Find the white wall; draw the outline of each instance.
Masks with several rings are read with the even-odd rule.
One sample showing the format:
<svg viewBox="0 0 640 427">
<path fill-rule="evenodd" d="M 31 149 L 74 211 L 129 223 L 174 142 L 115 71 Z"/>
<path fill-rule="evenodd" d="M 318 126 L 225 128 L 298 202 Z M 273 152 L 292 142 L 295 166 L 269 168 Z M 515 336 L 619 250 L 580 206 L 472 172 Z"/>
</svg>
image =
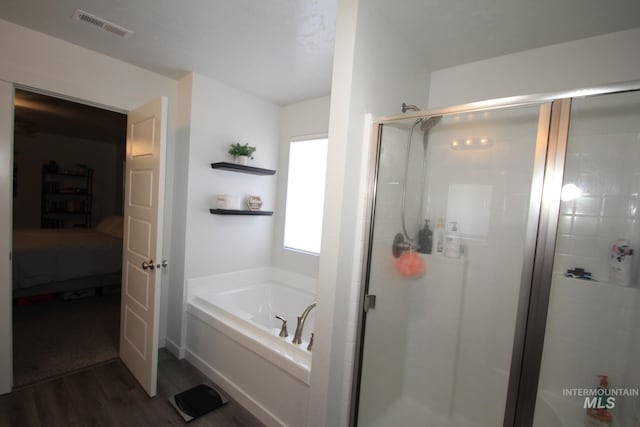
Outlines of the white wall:
<svg viewBox="0 0 640 427">
<path fill-rule="evenodd" d="M 275 219 L 275 230 L 273 242 L 273 266 L 279 268 L 312 277 L 317 277 L 319 256 L 285 249 L 283 244 L 286 197 L 290 141 L 295 138 L 310 136 L 320 136 L 328 134 L 329 126 L 329 118 L 330 96 L 316 98 L 289 105 L 282 108 L 282 116 L 280 126 L 280 141 L 278 157 L 276 210 L 274 215 Z"/>
<path fill-rule="evenodd" d="M 0 19 L 0 80 L 81 100 L 118 111 L 128 111 L 160 96 L 167 96 L 169 100 L 168 117 L 168 139 L 165 189 L 164 240 L 164 258 L 168 259 L 172 268 L 184 260 L 171 258 L 171 231 L 174 219 L 177 224 L 184 223 L 184 218 L 174 218 L 172 212 L 174 188 L 173 183 L 174 171 L 184 166 L 173 163 L 175 147 L 175 129 L 177 86 L 176 81 L 72 44 L 5 21 Z M 162 342 L 165 332 L 162 326 L 167 313 L 162 311 L 160 337 Z M 163 291 L 169 284 L 169 275 L 163 275 Z M 185 190 L 181 188 L 176 188 L 177 193 Z M 5 203 L 10 206 L 10 199 Z M 6 307 L 1 311 L 7 311 Z"/>
<path fill-rule="evenodd" d="M 233 160 L 227 152 L 230 144 L 236 142 L 247 143 L 258 148 L 250 165 L 272 169 L 276 169 L 279 138 L 280 107 L 200 75 L 193 73 L 190 133 L 186 244 L 185 257 L 185 279 L 271 265 L 271 253 L 274 221 L 272 217 L 234 216 L 213 215 L 209 212 L 216 194 L 230 194 L 242 196 L 243 201 L 250 195 L 260 195 L 263 201 L 262 210 L 274 210 L 276 182 L 275 176 L 259 176 L 211 169 L 210 163 Z"/>
<path fill-rule="evenodd" d="M 184 285 L 191 278 L 261 267 L 271 266 L 272 257 L 274 218 L 269 216 L 229 216 L 213 215 L 209 212 L 216 194 L 233 194 L 241 196 L 244 201 L 248 195 L 259 195 L 263 201 L 262 210 L 274 210 L 276 203 L 276 176 L 259 176 L 212 169 L 210 163 L 233 160 L 227 152 L 230 144 L 236 142 L 247 143 L 258 148 L 250 165 L 271 169 L 277 168 L 281 108 L 278 106 L 198 74 L 192 73 L 179 81 L 181 111 L 178 117 L 178 158 L 187 158 L 188 170 L 176 178 L 186 186 L 185 194 L 179 196 L 180 203 L 184 203 L 184 222 L 175 224 L 184 234 L 184 242 L 176 242 L 176 249 L 184 244 L 184 270 L 180 277 L 172 277 L 168 310 L 169 322 L 167 339 L 173 351 L 182 349 L 184 342 L 183 305 L 185 296 Z"/>
<path fill-rule="evenodd" d="M 428 66 L 422 59 L 407 48 L 407 44 L 388 28 L 384 17 L 379 16 L 368 2 L 339 1 L 331 100 L 328 163 L 322 246 L 318 279 L 318 306 L 312 375 L 311 404 L 309 426 L 346 425 L 348 416 L 356 322 L 356 313 L 362 245 L 363 214 L 358 210 L 365 205 L 366 186 L 362 179 L 363 143 L 367 149 L 370 141 L 363 141 L 366 113 L 378 116 L 399 112 L 402 102 L 426 106 L 428 91 Z"/>
<path fill-rule="evenodd" d="M 640 43 L 640 28 L 539 48 L 480 61 L 432 72 L 429 94 L 429 108 L 452 106 L 468 102 L 492 99 L 506 96 L 532 94 L 575 89 L 594 85 L 635 80 L 640 79 L 640 55 L 637 54 Z"/>
<path fill-rule="evenodd" d="M 166 346 L 176 357 L 183 357 L 184 353 L 182 349 L 184 342 L 183 305 L 183 284 L 186 283 L 185 276 L 185 253 L 187 202 L 187 193 L 189 169 L 189 159 L 192 83 L 192 74 L 188 74 L 178 81 L 178 93 L 176 127 L 175 162 L 183 167 L 176 168 L 174 176 L 174 187 L 182 190 L 174 192 L 174 208 L 173 212 L 175 220 L 171 232 L 172 251 L 176 259 L 169 271 L 169 287 L 163 289 L 167 292 L 166 303 Z"/>
<path fill-rule="evenodd" d="M 12 248 L 12 214 L 11 210 L 12 202 L 12 170 L 13 108 L 14 89 L 11 83 L 0 80 L 0 202 L 0 261 L 0 372 L 0 394 L 11 392 L 13 373 L 12 358 L 13 354 L 12 323 L 11 266 L 10 255 Z"/>
</svg>

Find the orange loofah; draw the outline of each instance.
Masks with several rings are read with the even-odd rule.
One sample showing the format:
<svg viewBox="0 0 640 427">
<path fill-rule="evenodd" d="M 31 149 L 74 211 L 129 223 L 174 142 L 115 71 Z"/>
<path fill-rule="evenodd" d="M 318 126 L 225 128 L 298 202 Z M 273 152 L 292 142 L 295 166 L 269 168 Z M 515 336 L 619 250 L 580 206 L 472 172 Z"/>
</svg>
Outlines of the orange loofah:
<svg viewBox="0 0 640 427">
<path fill-rule="evenodd" d="M 413 278 L 421 276 L 425 271 L 425 265 L 423 260 L 421 256 L 413 251 L 407 251 L 402 253 L 395 263 L 396 270 L 404 277 Z"/>
</svg>

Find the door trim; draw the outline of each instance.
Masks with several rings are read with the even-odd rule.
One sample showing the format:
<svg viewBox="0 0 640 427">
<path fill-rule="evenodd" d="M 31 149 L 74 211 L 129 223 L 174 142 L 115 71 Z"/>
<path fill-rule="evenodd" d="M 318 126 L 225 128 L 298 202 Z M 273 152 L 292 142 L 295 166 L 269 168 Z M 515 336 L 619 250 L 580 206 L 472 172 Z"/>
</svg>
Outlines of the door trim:
<svg viewBox="0 0 640 427">
<path fill-rule="evenodd" d="M 12 83 L 0 80 L 0 159 L 3 159 L 0 168 L 0 200 L 4 201 L 0 205 L 0 354 L 0 394 L 11 393 L 13 385 L 13 346 L 12 283 L 11 258 L 13 233 L 12 229 L 13 181 L 13 149 L 14 115 L 14 97 L 15 89 Z"/>
</svg>

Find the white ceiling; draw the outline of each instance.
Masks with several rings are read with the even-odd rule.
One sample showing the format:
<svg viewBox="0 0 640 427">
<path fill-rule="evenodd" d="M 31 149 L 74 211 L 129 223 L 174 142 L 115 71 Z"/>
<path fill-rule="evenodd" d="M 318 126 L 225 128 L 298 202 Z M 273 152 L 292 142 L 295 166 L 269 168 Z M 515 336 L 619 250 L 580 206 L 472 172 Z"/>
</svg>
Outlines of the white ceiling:
<svg viewBox="0 0 640 427">
<path fill-rule="evenodd" d="M 279 104 L 284 104 L 328 94 L 330 90 L 335 24 L 336 0 L 0 0 L 0 18 L 4 19 L 177 79 L 192 70 Z M 391 25 L 434 70 L 509 53 L 640 26 L 640 0 L 360 0 L 361 5 L 373 4 Z M 134 31 L 134 35 L 127 39 L 122 39 L 71 18 L 76 7 Z"/>
</svg>

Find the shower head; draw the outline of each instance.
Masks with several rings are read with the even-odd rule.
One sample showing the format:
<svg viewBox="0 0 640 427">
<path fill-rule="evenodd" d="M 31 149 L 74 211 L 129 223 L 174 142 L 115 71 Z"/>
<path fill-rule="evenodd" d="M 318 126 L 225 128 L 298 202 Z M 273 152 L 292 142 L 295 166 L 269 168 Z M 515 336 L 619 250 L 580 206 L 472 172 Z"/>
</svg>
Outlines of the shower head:
<svg viewBox="0 0 640 427">
<path fill-rule="evenodd" d="M 432 116 L 426 119 L 421 119 L 422 121 L 420 128 L 423 132 L 423 140 L 424 154 L 426 159 L 427 148 L 429 144 L 429 134 L 430 130 L 434 127 L 442 120 L 442 116 Z"/>
<path fill-rule="evenodd" d="M 443 116 L 432 116 L 427 119 L 422 121 L 422 123 L 420 127 L 423 132 L 427 132 L 428 131 L 435 126 L 441 121 L 442 117 Z"/>
</svg>

